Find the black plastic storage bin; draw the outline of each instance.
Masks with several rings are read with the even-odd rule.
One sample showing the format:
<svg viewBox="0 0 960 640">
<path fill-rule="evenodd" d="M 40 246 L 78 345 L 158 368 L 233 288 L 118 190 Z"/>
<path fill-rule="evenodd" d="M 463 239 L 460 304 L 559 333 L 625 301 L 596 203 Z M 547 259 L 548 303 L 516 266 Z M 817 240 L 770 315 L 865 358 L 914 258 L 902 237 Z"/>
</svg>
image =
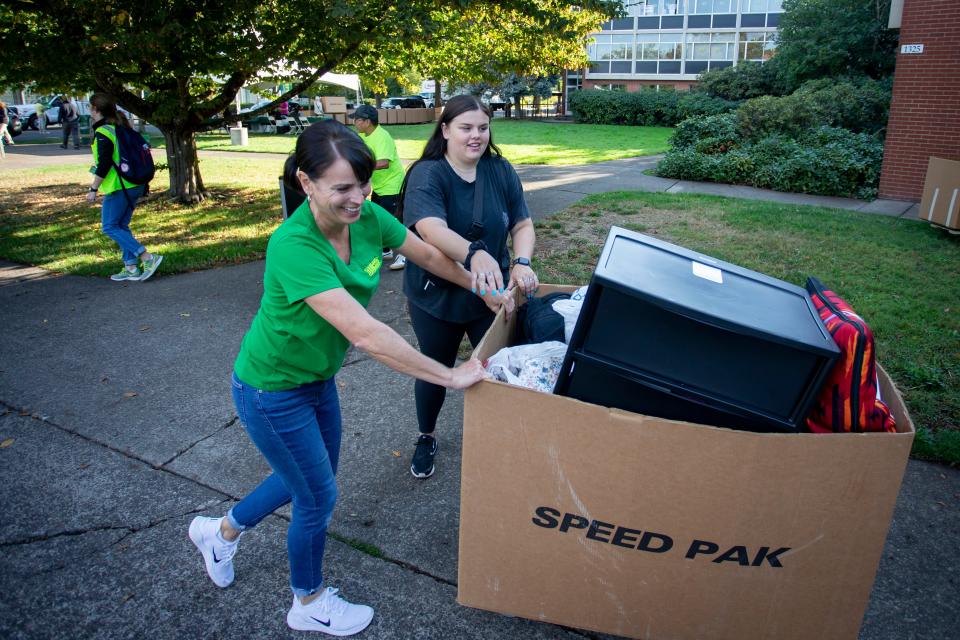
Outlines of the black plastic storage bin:
<svg viewBox="0 0 960 640">
<path fill-rule="evenodd" d="M 660 417 L 755 431 L 797 431 L 840 351 L 823 326 L 804 288 L 634 232 L 613 226 L 596 267 L 554 392 L 596 404 Z"/>
</svg>

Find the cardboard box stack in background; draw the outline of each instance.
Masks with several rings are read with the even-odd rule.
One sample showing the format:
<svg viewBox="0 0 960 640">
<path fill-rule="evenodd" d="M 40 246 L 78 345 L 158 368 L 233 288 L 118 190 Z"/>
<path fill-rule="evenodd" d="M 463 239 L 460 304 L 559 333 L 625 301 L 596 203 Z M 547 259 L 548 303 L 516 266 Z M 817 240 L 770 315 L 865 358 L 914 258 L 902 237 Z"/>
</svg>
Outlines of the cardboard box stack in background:
<svg viewBox="0 0 960 640">
<path fill-rule="evenodd" d="M 913 425 L 897 389 L 878 366 L 882 393 L 897 419 L 898 434 L 773 434 L 731 430 L 649 417 L 486 380 L 465 391 L 458 590 L 460 604 L 512 615 L 635 638 L 682 640 L 808 639 L 855 639 L 864 614 L 914 435 Z M 515 324 L 498 317 L 474 353 L 483 361 L 508 343 Z M 540 294 L 573 288 L 542 286 Z"/>
<path fill-rule="evenodd" d="M 324 113 L 329 114 L 336 114 L 340 113 L 344 115 L 347 111 L 346 104 L 346 99 L 343 97 L 329 97 L 321 96 L 321 102 Z"/>
<path fill-rule="evenodd" d="M 960 162 L 930 156 L 918 218 L 953 231 L 960 231 Z"/>
</svg>

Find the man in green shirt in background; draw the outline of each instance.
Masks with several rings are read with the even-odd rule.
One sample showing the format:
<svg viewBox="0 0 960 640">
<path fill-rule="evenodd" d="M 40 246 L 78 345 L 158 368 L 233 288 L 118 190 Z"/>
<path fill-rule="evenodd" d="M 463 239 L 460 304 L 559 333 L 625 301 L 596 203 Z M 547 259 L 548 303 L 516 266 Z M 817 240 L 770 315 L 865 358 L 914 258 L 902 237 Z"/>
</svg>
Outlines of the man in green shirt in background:
<svg viewBox="0 0 960 640">
<path fill-rule="evenodd" d="M 386 130 L 378 126 L 378 111 L 370 105 L 361 105 L 350 115 L 361 138 L 371 152 L 377 162 L 371 180 L 372 193 L 371 200 L 385 209 L 402 223 L 397 216 L 398 199 L 404 177 L 404 170 L 399 158 L 394 140 Z M 401 255 L 397 255 L 394 261 L 390 264 L 389 269 L 394 270 L 404 269 L 406 259 Z M 392 252 L 384 248 L 384 259 L 392 257 Z"/>
</svg>

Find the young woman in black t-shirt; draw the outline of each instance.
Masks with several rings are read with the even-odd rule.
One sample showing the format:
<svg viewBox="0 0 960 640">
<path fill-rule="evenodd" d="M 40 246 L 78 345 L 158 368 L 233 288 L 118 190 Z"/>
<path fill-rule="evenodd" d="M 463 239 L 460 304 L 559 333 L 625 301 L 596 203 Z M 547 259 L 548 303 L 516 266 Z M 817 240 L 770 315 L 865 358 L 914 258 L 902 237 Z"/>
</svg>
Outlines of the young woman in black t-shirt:
<svg viewBox="0 0 960 640">
<path fill-rule="evenodd" d="M 492 142 L 490 127 L 491 112 L 475 96 L 461 95 L 448 101 L 441 117 L 419 160 L 409 168 L 400 195 L 400 209 L 404 223 L 423 239 L 472 272 L 474 289 L 484 295 L 496 295 L 514 287 L 531 297 L 540 284 L 529 263 L 535 246 L 535 233 L 517 173 Z M 422 353 L 449 366 L 454 363 L 464 333 L 475 346 L 492 323 L 494 315 L 480 299 L 420 269 L 408 266 L 404 276 L 404 289 L 408 299 L 411 319 Z M 433 434 L 446 392 L 445 388 L 417 380 L 415 390 L 419 435 L 410 471 L 417 478 L 432 476 L 437 443 Z M 514 258 L 511 262 L 507 244 L 508 235 L 513 242 Z"/>
</svg>

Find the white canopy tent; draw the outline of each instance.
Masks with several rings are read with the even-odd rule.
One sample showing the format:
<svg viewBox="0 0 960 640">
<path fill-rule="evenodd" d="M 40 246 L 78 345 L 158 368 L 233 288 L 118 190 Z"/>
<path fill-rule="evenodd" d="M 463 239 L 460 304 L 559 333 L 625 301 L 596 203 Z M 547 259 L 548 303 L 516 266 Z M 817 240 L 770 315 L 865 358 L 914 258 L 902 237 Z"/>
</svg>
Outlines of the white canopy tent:
<svg viewBox="0 0 960 640">
<path fill-rule="evenodd" d="M 354 90 L 356 94 L 356 104 L 362 103 L 362 92 L 359 75 L 353 74 L 342 74 L 329 72 L 322 75 L 317 82 L 340 86 Z M 285 76 L 289 77 L 292 73 L 292 69 L 284 69 L 280 70 L 263 70 L 258 73 L 259 79 L 263 81 L 274 81 Z M 237 110 L 240 110 L 241 101 L 241 96 L 246 90 L 242 90 L 237 93 L 236 102 Z"/>
</svg>

